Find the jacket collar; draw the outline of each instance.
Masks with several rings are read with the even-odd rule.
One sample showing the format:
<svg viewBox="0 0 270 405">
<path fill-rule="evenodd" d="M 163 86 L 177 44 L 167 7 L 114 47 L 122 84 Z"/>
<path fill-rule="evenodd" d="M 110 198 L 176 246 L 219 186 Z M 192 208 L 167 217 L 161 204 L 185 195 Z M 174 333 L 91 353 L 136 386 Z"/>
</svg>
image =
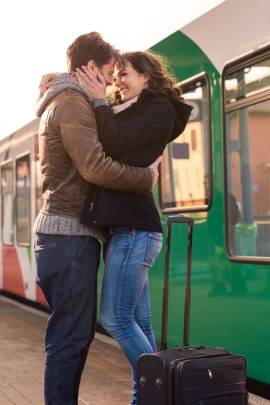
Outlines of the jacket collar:
<svg viewBox="0 0 270 405">
<path fill-rule="evenodd" d="M 111 109 L 115 115 L 116 114 L 117 114 L 122 111 L 126 109 L 132 105 L 133 103 L 137 102 L 138 98 L 139 97 L 134 97 L 134 98 L 127 101 L 122 104 L 118 105 L 112 107 Z"/>
<path fill-rule="evenodd" d="M 57 95 L 64 90 L 69 89 L 75 90 L 79 92 L 90 100 L 91 103 L 92 97 L 90 92 L 85 88 L 79 84 L 77 80 L 71 75 L 67 73 L 63 73 L 56 78 L 49 89 L 48 89 L 44 95 L 41 94 L 35 105 L 35 113 L 37 117 L 41 117 L 44 111 L 51 100 Z"/>
</svg>

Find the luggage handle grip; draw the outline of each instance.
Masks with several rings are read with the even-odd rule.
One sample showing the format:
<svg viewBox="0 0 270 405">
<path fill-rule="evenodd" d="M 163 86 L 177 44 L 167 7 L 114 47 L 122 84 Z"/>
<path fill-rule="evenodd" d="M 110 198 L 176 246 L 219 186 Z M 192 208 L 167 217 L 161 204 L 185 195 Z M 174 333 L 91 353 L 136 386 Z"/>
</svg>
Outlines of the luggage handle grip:
<svg viewBox="0 0 270 405">
<path fill-rule="evenodd" d="M 175 216 L 170 216 L 166 218 L 166 225 L 172 225 L 172 223 L 186 223 L 191 226 L 195 225 L 194 224 L 194 218 L 182 215 L 179 215 Z"/>
<path fill-rule="evenodd" d="M 176 351 L 181 351 L 192 350 L 196 350 L 205 349 L 205 346 L 183 346 L 185 347 L 177 348 Z"/>
</svg>

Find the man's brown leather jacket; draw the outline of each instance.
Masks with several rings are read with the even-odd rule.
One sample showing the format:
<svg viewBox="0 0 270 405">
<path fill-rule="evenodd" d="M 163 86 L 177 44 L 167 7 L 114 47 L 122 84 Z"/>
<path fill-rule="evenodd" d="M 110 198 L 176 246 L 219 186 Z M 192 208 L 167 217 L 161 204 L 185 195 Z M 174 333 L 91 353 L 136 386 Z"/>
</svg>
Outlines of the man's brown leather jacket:
<svg viewBox="0 0 270 405">
<path fill-rule="evenodd" d="M 85 196 L 88 182 L 94 183 L 103 187 L 126 191 L 131 191 L 141 193 L 149 193 L 152 187 L 152 178 L 150 169 L 136 168 L 124 165 L 114 161 L 103 152 L 101 143 L 99 142 L 95 119 L 92 107 L 87 97 L 72 89 L 66 89 L 53 98 L 48 104 L 42 115 L 39 132 L 39 145 L 42 179 L 43 177 L 43 211 L 49 214 L 61 215 L 76 218 L 80 217 Z"/>
</svg>

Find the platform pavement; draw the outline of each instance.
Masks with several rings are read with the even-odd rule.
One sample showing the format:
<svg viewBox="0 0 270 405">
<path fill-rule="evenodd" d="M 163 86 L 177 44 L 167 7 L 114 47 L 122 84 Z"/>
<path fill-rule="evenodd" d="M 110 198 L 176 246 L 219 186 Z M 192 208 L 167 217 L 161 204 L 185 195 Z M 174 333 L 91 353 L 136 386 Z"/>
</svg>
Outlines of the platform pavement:
<svg viewBox="0 0 270 405">
<path fill-rule="evenodd" d="M 11 300 L 0 295 L 0 405 L 27 405 L 31 404 L 38 405 L 44 405 L 43 396 L 44 332 L 48 314 Z M 96 337 L 91 347 L 83 375 L 80 392 L 79 405 L 129 405 L 131 396 L 131 386 L 130 367 L 125 357 L 117 345 L 112 339 L 97 333 Z M 270 401 L 251 395 L 249 405 L 269 405 Z"/>
<path fill-rule="evenodd" d="M 0 405 L 27 405 L 31 404 L 38 405 L 44 405 L 43 394 L 44 334 L 46 322 L 49 315 L 43 312 L 18 303 L 4 297 L 0 296 Z M 130 367 L 124 355 L 113 340 L 98 333 L 91 347 L 82 379 L 79 403 L 81 405 L 129 405 L 131 396 L 131 384 Z"/>
</svg>

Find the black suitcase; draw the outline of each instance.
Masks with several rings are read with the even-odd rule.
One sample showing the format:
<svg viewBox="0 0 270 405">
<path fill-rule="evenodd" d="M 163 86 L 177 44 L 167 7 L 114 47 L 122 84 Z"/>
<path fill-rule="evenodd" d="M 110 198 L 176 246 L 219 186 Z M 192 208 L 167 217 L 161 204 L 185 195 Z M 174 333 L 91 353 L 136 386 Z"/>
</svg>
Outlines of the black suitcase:
<svg viewBox="0 0 270 405">
<path fill-rule="evenodd" d="M 162 330 L 161 347 L 163 351 L 153 354 L 145 354 L 140 357 L 137 364 L 138 405 L 248 405 L 248 394 L 246 390 L 246 362 L 243 356 L 231 354 L 228 350 L 222 348 L 201 346 L 195 347 L 189 347 L 189 321 L 190 317 L 191 275 L 192 235 L 192 231 L 194 222 L 193 218 L 178 215 L 173 217 L 168 217 L 166 221 L 166 238 L 165 271 L 163 297 Z M 172 223 L 188 223 L 188 248 L 185 305 L 183 347 L 164 350 L 167 346 L 168 295 L 170 236 Z"/>
</svg>

